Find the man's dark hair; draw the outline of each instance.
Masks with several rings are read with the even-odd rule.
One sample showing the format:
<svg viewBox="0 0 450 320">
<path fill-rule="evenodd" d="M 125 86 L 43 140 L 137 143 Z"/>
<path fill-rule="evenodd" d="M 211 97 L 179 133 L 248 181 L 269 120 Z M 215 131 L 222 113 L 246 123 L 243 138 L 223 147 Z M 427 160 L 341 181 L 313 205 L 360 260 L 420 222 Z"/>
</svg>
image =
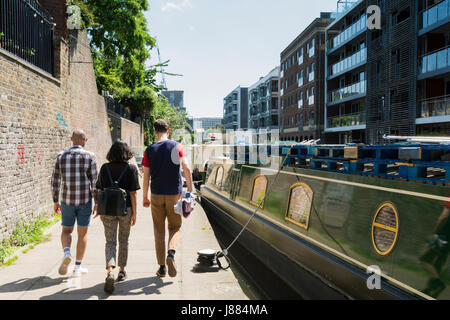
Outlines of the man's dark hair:
<svg viewBox="0 0 450 320">
<path fill-rule="evenodd" d="M 131 159 L 134 155 L 133 151 L 130 148 L 127 143 L 122 140 L 118 139 L 120 140 L 115 141 L 111 147 L 106 157 L 109 162 L 126 162 Z"/>
<path fill-rule="evenodd" d="M 157 119 L 159 120 L 155 121 L 154 126 L 155 131 L 161 133 L 166 133 L 169 129 L 170 127 L 169 122 L 163 119 Z"/>
</svg>

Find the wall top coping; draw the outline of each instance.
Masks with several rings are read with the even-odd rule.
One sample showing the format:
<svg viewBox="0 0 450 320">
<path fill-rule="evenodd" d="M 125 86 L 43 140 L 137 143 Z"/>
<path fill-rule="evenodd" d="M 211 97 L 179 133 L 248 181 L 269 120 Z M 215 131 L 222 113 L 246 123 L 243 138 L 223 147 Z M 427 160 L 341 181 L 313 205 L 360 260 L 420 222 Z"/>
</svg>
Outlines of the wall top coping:
<svg viewBox="0 0 450 320">
<path fill-rule="evenodd" d="M 0 48 L 0 55 L 2 55 L 17 62 L 28 69 L 29 69 L 34 72 L 37 73 L 48 80 L 54 82 L 59 86 L 61 85 L 61 81 L 45 71 L 18 57 L 2 48 Z"/>
</svg>

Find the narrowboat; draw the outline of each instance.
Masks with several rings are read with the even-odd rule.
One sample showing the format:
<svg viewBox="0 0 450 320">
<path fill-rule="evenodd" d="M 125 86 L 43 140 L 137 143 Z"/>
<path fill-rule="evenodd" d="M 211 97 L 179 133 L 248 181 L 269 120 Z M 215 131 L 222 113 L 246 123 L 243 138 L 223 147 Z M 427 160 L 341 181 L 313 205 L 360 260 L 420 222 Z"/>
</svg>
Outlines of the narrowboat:
<svg viewBox="0 0 450 320">
<path fill-rule="evenodd" d="M 206 175 L 200 191 L 201 203 L 214 229 L 219 228 L 232 240 L 246 226 L 236 243 L 245 250 L 249 258 L 256 259 L 302 299 L 450 299 L 450 263 L 448 259 L 450 232 L 449 208 L 450 204 L 450 144 L 417 144 L 408 142 L 377 146 L 361 145 L 303 145 L 267 146 L 266 160 L 250 161 L 248 145 L 239 161 L 239 147 L 233 146 L 227 158 L 212 158 L 208 161 Z M 234 254 L 232 246 L 228 253 Z M 273 167 L 278 162 L 279 168 Z"/>
</svg>

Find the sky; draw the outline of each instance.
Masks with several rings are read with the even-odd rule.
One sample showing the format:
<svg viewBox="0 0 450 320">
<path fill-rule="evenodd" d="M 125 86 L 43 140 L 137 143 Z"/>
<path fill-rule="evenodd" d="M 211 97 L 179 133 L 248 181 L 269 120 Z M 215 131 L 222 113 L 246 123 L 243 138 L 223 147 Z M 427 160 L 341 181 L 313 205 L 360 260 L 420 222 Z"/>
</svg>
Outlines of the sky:
<svg viewBox="0 0 450 320">
<path fill-rule="evenodd" d="M 256 82 L 280 63 L 280 53 L 322 12 L 336 11 L 337 0 L 159 0 L 149 0 L 150 8 L 145 14 L 150 34 L 157 39 L 162 61 L 170 60 L 169 65 L 165 70 L 171 73 L 182 74 L 182 77 L 165 76 L 168 90 L 184 90 L 184 105 L 187 109 L 188 114 L 194 117 L 223 117 L 223 98 L 238 86 L 247 87 Z M 156 49 L 154 49 L 149 64 L 155 64 L 159 61 Z"/>
</svg>

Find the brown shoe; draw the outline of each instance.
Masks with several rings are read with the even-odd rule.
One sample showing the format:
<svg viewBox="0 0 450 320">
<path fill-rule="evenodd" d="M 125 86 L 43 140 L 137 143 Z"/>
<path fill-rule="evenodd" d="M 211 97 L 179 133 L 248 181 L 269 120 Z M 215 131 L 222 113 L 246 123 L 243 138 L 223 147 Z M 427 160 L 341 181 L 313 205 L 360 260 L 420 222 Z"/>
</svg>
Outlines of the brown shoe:
<svg viewBox="0 0 450 320">
<path fill-rule="evenodd" d="M 177 274 L 177 270 L 175 262 L 173 256 L 169 255 L 166 260 L 166 262 L 168 266 L 168 273 L 170 277 L 175 277 Z"/>
<path fill-rule="evenodd" d="M 156 273 L 156 275 L 160 277 L 160 278 L 164 278 L 166 275 L 166 269 L 165 264 L 164 266 L 160 266 L 160 267 Z"/>
</svg>

